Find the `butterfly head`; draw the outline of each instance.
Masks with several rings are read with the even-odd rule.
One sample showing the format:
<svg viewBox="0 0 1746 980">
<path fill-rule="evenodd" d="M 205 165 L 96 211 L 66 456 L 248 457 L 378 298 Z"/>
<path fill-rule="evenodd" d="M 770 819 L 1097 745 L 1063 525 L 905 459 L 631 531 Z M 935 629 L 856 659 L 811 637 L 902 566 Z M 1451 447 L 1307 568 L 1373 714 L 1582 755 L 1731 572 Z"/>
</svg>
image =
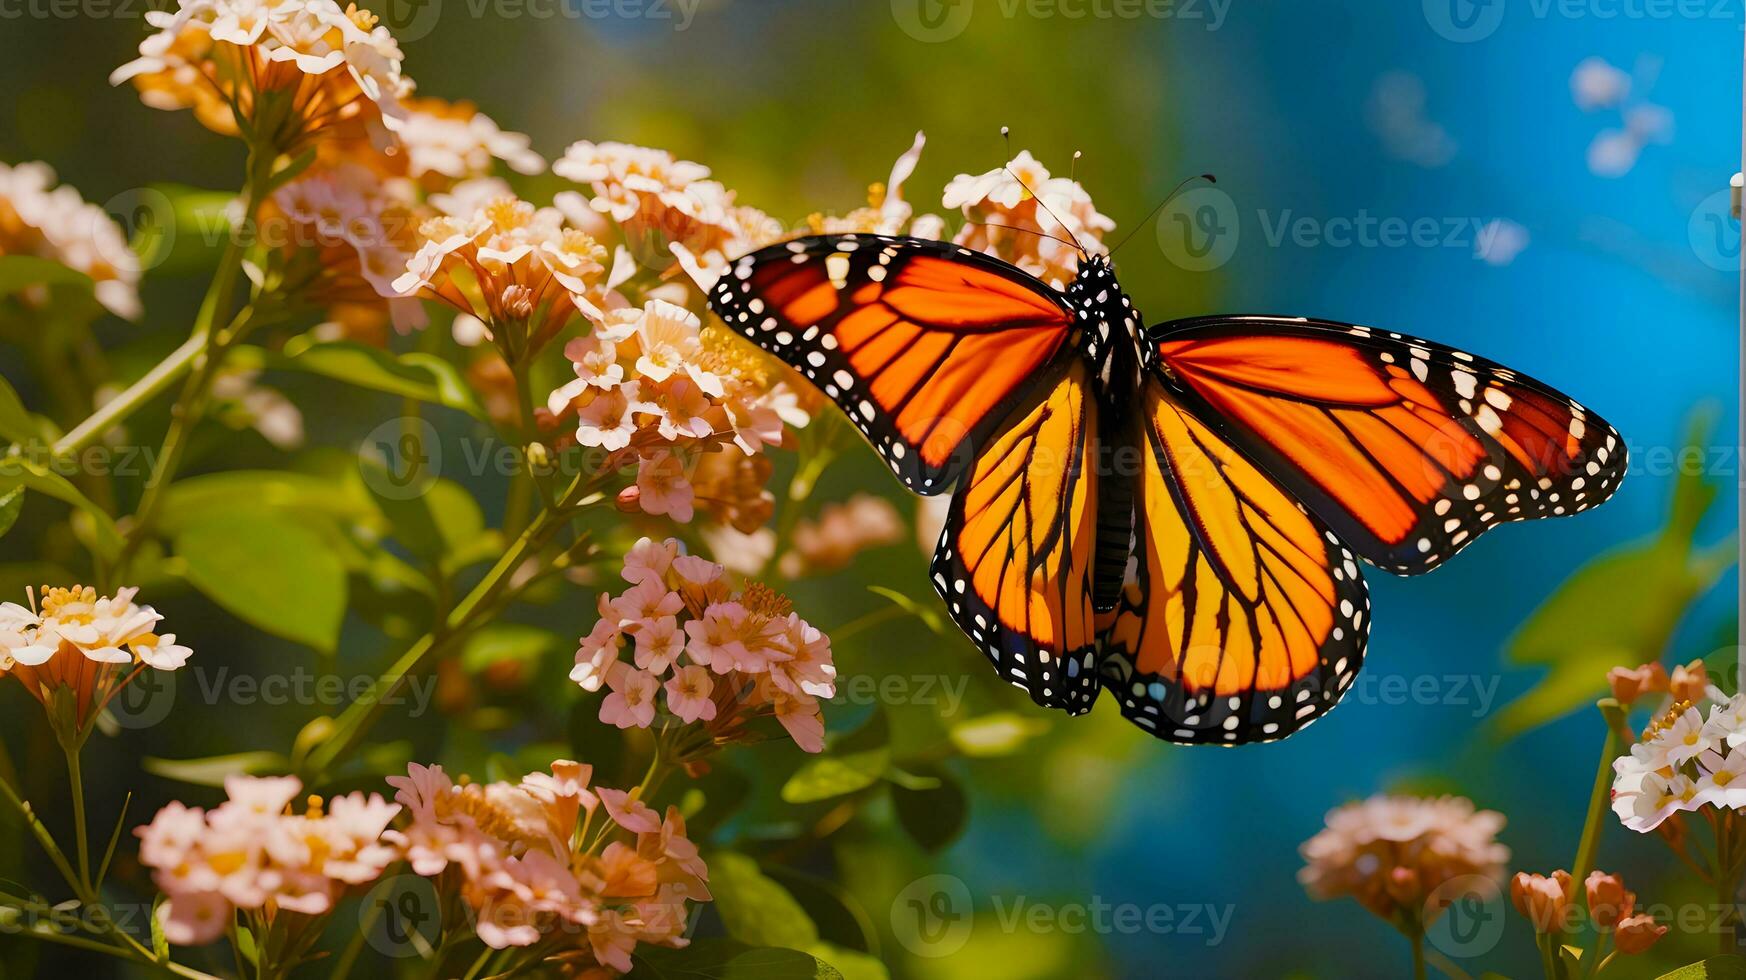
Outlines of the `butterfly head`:
<svg viewBox="0 0 1746 980">
<path fill-rule="evenodd" d="M 1113 360 L 1121 351 L 1130 350 L 1140 341 L 1140 317 L 1130 298 L 1122 291 L 1109 257 L 1092 253 L 1080 262 L 1076 276 L 1064 294 L 1080 332 L 1080 345 L 1086 357 L 1104 374 L 1113 368 Z"/>
</svg>

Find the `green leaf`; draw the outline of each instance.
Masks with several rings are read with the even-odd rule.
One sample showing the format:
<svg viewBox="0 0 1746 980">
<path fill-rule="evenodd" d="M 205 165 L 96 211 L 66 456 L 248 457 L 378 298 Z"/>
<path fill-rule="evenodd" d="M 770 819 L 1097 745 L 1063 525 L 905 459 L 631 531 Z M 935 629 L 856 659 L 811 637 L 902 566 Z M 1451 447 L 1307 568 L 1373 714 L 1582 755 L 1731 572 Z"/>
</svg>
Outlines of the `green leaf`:
<svg viewBox="0 0 1746 980">
<path fill-rule="evenodd" d="M 16 444 L 25 444 L 36 438 L 38 434 L 37 427 L 12 385 L 0 377 L 0 438 Z"/>
<path fill-rule="evenodd" d="M 949 730 L 949 738 L 961 754 L 972 757 L 993 757 L 1009 755 L 1015 752 L 1032 738 L 1047 731 L 1050 726 L 1048 721 L 1011 712 L 994 712 L 958 723 Z"/>
<path fill-rule="evenodd" d="M 808 803 L 856 792 L 873 784 L 887 772 L 891 760 L 888 723 L 883 711 L 876 711 L 861 728 L 834 743 L 827 754 L 809 759 L 782 786 L 781 798 L 788 803 Z"/>
<path fill-rule="evenodd" d="M 176 481 L 166 490 L 158 527 L 171 536 L 217 510 L 265 508 L 326 519 L 345 524 L 379 524 L 379 515 L 359 485 L 363 481 L 340 481 L 333 477 L 294 472 L 263 470 L 239 470 L 190 477 Z"/>
<path fill-rule="evenodd" d="M 815 757 L 804 764 L 786 781 L 781 790 L 781 798 L 786 802 L 796 804 L 814 802 L 856 792 L 873 784 L 884 774 L 890 763 L 889 749 L 880 748 L 856 753 Z"/>
<path fill-rule="evenodd" d="M 149 917 L 152 953 L 159 962 L 168 962 L 170 958 L 170 952 L 168 940 L 164 933 L 161 919 L 159 913 L 161 906 L 168 901 L 168 897 L 160 894 L 153 902 L 152 912 Z"/>
<path fill-rule="evenodd" d="M 899 824 L 925 851 L 934 852 L 941 850 L 961 833 L 966 821 L 968 802 L 962 788 L 943 768 L 931 767 L 926 772 L 936 780 L 936 787 L 928 789 L 910 789 L 898 784 L 892 787 L 892 801 Z"/>
<path fill-rule="evenodd" d="M 16 487 L 8 491 L 0 492 L 0 536 L 4 536 L 16 522 L 21 512 L 25 494 L 24 487 Z"/>
<path fill-rule="evenodd" d="M 469 673 L 478 673 L 500 662 L 508 661 L 534 664 L 565 645 L 564 638 L 548 630 L 523 624 L 496 622 L 484 626 L 467 639 L 461 653 L 461 664 Z"/>
<path fill-rule="evenodd" d="M 214 512 L 186 526 L 174 539 L 175 550 L 186 566 L 186 578 L 217 604 L 260 629 L 326 653 L 334 652 L 347 601 L 346 569 L 319 533 L 269 509 L 237 509 Z"/>
<path fill-rule="evenodd" d="M 161 182 L 110 200 L 105 206 L 129 233 L 129 246 L 140 258 L 141 266 L 161 275 L 179 275 L 210 270 L 220 250 L 229 242 L 231 231 L 229 211 L 236 198 L 235 192 L 217 191 Z"/>
<path fill-rule="evenodd" d="M 944 619 L 933 605 L 921 603 L 899 592 L 880 586 L 869 586 L 869 591 L 888 599 L 906 612 L 920 620 L 932 631 L 939 635 L 954 638 L 962 635 L 954 627 L 948 626 Z"/>
<path fill-rule="evenodd" d="M 291 761 L 282 754 L 269 751 L 250 751 L 239 753 L 184 760 L 176 760 L 147 757 L 140 763 L 144 769 L 158 776 L 194 785 L 209 786 L 221 786 L 226 777 L 233 775 L 257 775 L 289 771 Z"/>
<path fill-rule="evenodd" d="M 1719 486 L 1696 468 L 1683 467 L 1674 483 L 1667 521 L 1654 538 L 1615 549 L 1578 569 L 1525 620 L 1505 649 L 1508 660 L 1521 665 L 1547 665 L 1552 669 L 1527 693 L 1508 705 L 1493 718 L 1490 730 L 1498 738 L 1510 738 L 1562 716 L 1595 699 L 1605 690 L 1605 673 L 1613 666 L 1636 666 L 1662 658 L 1691 604 L 1718 581 L 1735 560 L 1733 541 L 1696 551 L 1692 537 L 1719 494 Z M 1701 453 L 1714 417 L 1700 410 L 1688 425 L 1686 454 Z"/>
<path fill-rule="evenodd" d="M 1714 957 L 1682 967 L 1662 975 L 1658 980 L 1746 980 L 1746 959 L 1738 955 L 1729 954 Z"/>
<path fill-rule="evenodd" d="M 819 942 L 804 950 L 816 956 L 820 966 L 829 969 L 833 968 L 844 980 L 889 980 L 890 973 L 881 961 L 867 952 L 849 949 L 826 942 Z"/>
<path fill-rule="evenodd" d="M 313 163 L 316 157 L 316 148 L 312 146 L 270 175 L 262 193 L 268 194 L 296 179 Z"/>
<path fill-rule="evenodd" d="M 377 506 L 389 523 L 394 537 L 420 558 L 429 561 L 481 553 L 475 546 L 485 534 L 483 513 L 472 494 L 455 482 L 438 479 L 431 481 L 420 494 L 378 493 L 378 488 L 395 486 L 384 464 L 371 456 L 360 456 L 360 465 L 375 471 L 375 478 L 364 479 Z"/>
<path fill-rule="evenodd" d="M 319 375 L 359 387 L 460 410 L 482 420 L 489 420 L 460 374 L 447 362 L 428 354 L 410 353 L 402 356 L 354 342 L 287 344 L 284 354 L 244 345 L 233 349 L 228 361 L 242 367 L 300 371 Z"/>
<path fill-rule="evenodd" d="M 679 950 L 641 944 L 633 955 L 634 965 L 629 980 L 844 980 L 844 974 L 806 951 L 772 947 L 751 947 L 736 941 L 718 938 L 698 940 Z"/>
<path fill-rule="evenodd" d="M 819 941 L 816 927 L 807 913 L 787 890 L 764 874 L 754 859 L 742 854 L 726 851 L 713 853 L 708 860 L 713 904 L 730 936 L 749 945 L 805 948 Z"/>
<path fill-rule="evenodd" d="M 93 539 L 91 545 L 103 557 L 112 558 L 120 551 L 121 539 L 113 521 L 104 510 L 86 497 L 67 479 L 37 464 L 15 459 L 0 460 L 0 492 L 13 490 L 20 487 L 46 495 L 72 505 L 89 517 Z"/>
<path fill-rule="evenodd" d="M 91 278 L 83 273 L 52 260 L 31 255 L 16 254 L 0 256 L 0 298 L 11 296 L 28 288 L 40 286 L 74 286 L 89 290 L 94 286 Z"/>
</svg>

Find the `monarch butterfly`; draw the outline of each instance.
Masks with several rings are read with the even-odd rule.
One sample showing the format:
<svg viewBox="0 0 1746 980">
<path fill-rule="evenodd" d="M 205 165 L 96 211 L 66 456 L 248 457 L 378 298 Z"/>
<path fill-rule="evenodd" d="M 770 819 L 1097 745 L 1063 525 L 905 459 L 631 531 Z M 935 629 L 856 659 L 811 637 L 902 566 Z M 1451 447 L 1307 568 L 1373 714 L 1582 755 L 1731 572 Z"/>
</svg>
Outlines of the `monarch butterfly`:
<svg viewBox="0 0 1746 980">
<path fill-rule="evenodd" d="M 1170 742 L 1232 744 L 1285 738 L 1327 712 L 1356 678 L 1365 649 L 1369 607 L 1358 559 L 1404 576 L 1429 571 L 1498 523 L 1580 512 L 1609 498 L 1625 473 L 1626 451 L 1616 431 L 1565 395 L 1496 363 L 1442 345 L 1370 327 L 1290 316 L 1204 316 L 1146 328 L 1106 258 L 1084 253 L 1074 278 L 1062 291 L 1001 260 L 948 242 L 870 233 L 802 237 L 739 257 L 709 290 L 711 308 L 727 324 L 796 369 L 846 413 L 906 487 L 928 496 L 956 488 L 929 573 L 953 618 L 1006 678 L 1042 705 L 1082 714 L 1107 687 L 1131 722 Z"/>
</svg>

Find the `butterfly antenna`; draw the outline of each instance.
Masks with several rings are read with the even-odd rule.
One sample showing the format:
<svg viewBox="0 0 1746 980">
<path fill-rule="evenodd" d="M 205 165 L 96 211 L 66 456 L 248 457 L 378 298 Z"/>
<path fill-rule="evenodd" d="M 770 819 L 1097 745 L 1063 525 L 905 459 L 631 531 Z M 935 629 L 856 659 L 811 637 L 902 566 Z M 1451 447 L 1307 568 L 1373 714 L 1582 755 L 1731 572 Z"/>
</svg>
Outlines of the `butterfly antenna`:
<svg viewBox="0 0 1746 980">
<path fill-rule="evenodd" d="M 1216 179 L 1213 174 L 1207 173 L 1193 176 L 1182 181 L 1153 208 L 1142 221 L 1133 226 L 1130 230 L 1110 252 L 1111 256 L 1123 245 L 1142 227 L 1149 223 L 1154 216 L 1186 187 L 1196 181 L 1204 181 L 1209 184 L 1216 184 Z"/>
<path fill-rule="evenodd" d="M 1069 225 L 1060 219 L 1034 190 L 1008 166 L 1003 165 L 1002 169 L 1020 185 L 1037 203 L 1039 207 L 1060 225 L 1072 241 L 1065 241 L 1050 235 L 1043 236 L 1068 244 L 1080 252 L 1082 256 L 1089 257 L 1089 253 L 1073 234 Z M 1002 126 L 1001 134 L 1006 143 L 1008 158 L 1011 159 L 1010 136 L 1009 127 Z M 1076 151 L 1075 160 L 1079 157 Z"/>
<path fill-rule="evenodd" d="M 972 221 L 966 220 L 964 224 L 980 226 L 988 228 L 997 228 L 1036 236 L 1049 239 L 1074 248 L 1081 247 L 1075 242 L 1037 230 L 999 223 Z"/>
</svg>

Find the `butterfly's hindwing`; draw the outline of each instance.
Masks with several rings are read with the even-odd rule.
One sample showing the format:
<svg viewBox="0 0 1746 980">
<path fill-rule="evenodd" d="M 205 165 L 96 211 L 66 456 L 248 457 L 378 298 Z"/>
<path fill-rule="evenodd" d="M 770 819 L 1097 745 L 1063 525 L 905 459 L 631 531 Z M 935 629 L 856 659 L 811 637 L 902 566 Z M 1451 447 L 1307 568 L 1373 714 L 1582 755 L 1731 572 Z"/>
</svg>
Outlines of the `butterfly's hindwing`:
<svg viewBox="0 0 1746 980">
<path fill-rule="evenodd" d="M 1155 379 L 1145 383 L 1137 425 L 1144 453 L 1137 500 L 1135 577 L 1101 635 L 1100 674 L 1130 720 L 1159 737 L 1175 742 L 1233 744 L 1282 738 L 1312 722 L 1338 702 L 1361 668 L 1368 628 L 1368 594 L 1353 555 L 1274 481 L 1192 415 Z"/>
<path fill-rule="evenodd" d="M 1085 364 L 1074 360 L 1056 375 L 1058 379 L 1020 408 L 980 454 L 956 491 L 931 569 L 932 580 L 956 622 L 982 650 L 1003 678 L 1027 691 L 1037 703 L 1078 714 L 1089 710 L 1099 691 L 1094 668 L 1096 629 L 1091 593 L 1099 478 L 1093 463 L 1098 409 Z"/>
</svg>

